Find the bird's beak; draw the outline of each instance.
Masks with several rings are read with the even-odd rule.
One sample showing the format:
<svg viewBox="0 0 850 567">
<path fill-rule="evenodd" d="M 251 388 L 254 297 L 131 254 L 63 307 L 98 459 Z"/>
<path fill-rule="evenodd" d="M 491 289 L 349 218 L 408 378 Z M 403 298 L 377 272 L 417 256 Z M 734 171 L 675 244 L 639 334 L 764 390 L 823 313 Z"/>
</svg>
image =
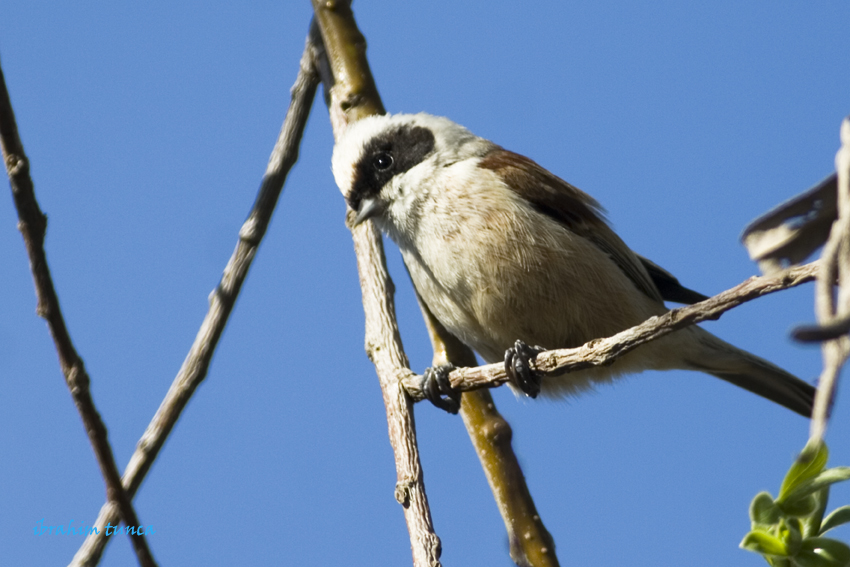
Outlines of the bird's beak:
<svg viewBox="0 0 850 567">
<path fill-rule="evenodd" d="M 353 223 L 355 227 L 366 220 L 375 216 L 381 212 L 381 206 L 379 202 L 376 198 L 368 198 L 361 200 L 360 205 Z"/>
</svg>

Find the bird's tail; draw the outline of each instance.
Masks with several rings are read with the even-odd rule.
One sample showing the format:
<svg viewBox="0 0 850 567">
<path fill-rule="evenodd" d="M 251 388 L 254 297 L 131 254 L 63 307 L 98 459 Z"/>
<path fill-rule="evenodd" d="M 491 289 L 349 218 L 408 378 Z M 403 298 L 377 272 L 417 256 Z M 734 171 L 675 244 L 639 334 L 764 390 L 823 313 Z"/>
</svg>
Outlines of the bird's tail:
<svg viewBox="0 0 850 567">
<path fill-rule="evenodd" d="M 750 353 L 733 346 L 698 327 L 691 327 L 703 348 L 693 351 L 686 358 L 692 369 L 707 373 L 764 397 L 806 417 L 811 416 L 815 391 L 814 387 L 773 364 Z"/>
</svg>

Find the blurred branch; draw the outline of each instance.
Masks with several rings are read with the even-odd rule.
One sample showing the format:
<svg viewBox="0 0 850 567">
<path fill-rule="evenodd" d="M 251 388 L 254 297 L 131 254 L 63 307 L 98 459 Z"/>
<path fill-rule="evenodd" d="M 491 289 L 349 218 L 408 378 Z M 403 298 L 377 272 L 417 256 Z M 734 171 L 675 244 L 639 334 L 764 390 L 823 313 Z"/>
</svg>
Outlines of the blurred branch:
<svg viewBox="0 0 850 567">
<path fill-rule="evenodd" d="M 440 565 L 441 545 L 434 529 L 425 489 L 416 438 L 412 401 L 402 386 L 402 377 L 413 375 L 403 349 L 396 321 L 393 299 L 394 288 L 386 268 L 381 235 L 370 220 L 352 228 L 352 233 L 360 278 L 365 318 L 366 351 L 376 368 L 386 409 L 390 441 L 394 452 L 397 477 L 395 497 L 403 507 L 411 543 L 413 564 L 418 567 L 436 567 Z M 315 20 L 321 33 L 324 49 L 332 75 L 324 78 L 334 136 L 338 139 L 349 123 L 373 114 L 382 114 L 384 110 L 373 81 L 365 55 L 366 42 L 356 25 L 348 1 L 324 2 L 313 0 Z"/>
<path fill-rule="evenodd" d="M 58 354 L 60 366 L 71 394 L 82 420 L 106 484 L 107 499 L 120 510 L 120 517 L 126 526 L 135 528 L 142 525 L 122 485 L 121 480 L 108 439 L 107 430 L 95 406 L 90 390 L 90 380 L 82 360 L 74 347 L 63 317 L 48 265 L 44 245 L 48 218 L 41 211 L 35 196 L 33 183 L 29 171 L 29 164 L 19 136 L 15 118 L 2 69 L 0 69 L 0 143 L 19 220 L 18 228 L 22 234 L 29 259 L 37 296 L 37 314 L 46 320 Z M 131 535 L 130 539 L 140 564 L 147 567 L 156 565 L 144 535 Z"/>
<path fill-rule="evenodd" d="M 821 342 L 837 338 L 850 332 L 850 316 L 846 316 L 821 325 L 801 325 L 794 329 L 791 333 L 792 338 L 801 342 Z"/>
<path fill-rule="evenodd" d="M 832 224 L 837 217 L 837 175 L 832 174 L 809 190 L 779 205 L 750 223 L 745 229 L 741 238 L 752 259 L 757 261 L 762 272 L 766 274 L 776 273 L 785 267 L 798 264 L 803 261 L 825 242 L 829 234 Z"/>
<path fill-rule="evenodd" d="M 291 90 L 291 101 L 251 212 L 239 231 L 239 241 L 223 273 L 220 283 L 210 296 L 210 307 L 190 350 L 162 403 L 140 440 L 124 474 L 123 485 L 130 497 L 134 496 L 186 405 L 194 392 L 206 376 L 214 352 L 260 243 L 266 231 L 288 173 L 298 158 L 298 149 L 317 88 L 319 79 L 313 61 L 313 48 L 308 37 L 297 78 Z M 88 537 L 73 559 L 71 566 L 92 566 L 98 563 L 108 539 L 102 534 Z M 102 507 L 94 526 L 101 526 L 116 519 L 116 511 L 110 502 Z"/>
<path fill-rule="evenodd" d="M 553 350 L 539 354 L 533 362 L 533 367 L 545 374 L 558 375 L 566 372 L 610 364 L 619 357 L 645 343 L 682 328 L 707 320 L 717 319 L 725 312 L 741 304 L 767 294 L 786 289 L 814 280 L 818 272 L 819 261 L 792 268 L 776 275 L 753 277 L 735 287 L 699 303 L 671 310 L 662 315 L 651 318 L 643 323 L 608 338 L 593 340 L 578 348 Z M 500 386 L 508 381 L 503 363 L 498 363 L 472 368 L 457 368 L 448 375 L 453 388 L 462 391 Z M 424 399 L 419 377 L 413 376 L 405 379 L 405 387 L 413 398 L 418 401 Z"/>
<path fill-rule="evenodd" d="M 480 389 L 463 393 L 461 399 L 460 414 L 475 449 L 507 530 L 511 558 L 519 567 L 555 567 L 559 565 L 552 536 L 546 529 L 538 513 L 517 458 L 512 448 L 512 431 L 510 426 L 497 410 L 489 390 Z M 477 362 L 472 351 L 451 334 L 440 324 L 417 294 L 418 299 L 434 350 L 433 365 L 475 366 Z"/>
<path fill-rule="evenodd" d="M 824 328 L 839 327 L 850 317 L 850 117 L 843 120 L 840 130 L 841 147 L 836 155 L 838 219 L 834 222 L 822 254 L 822 271 L 818 276 L 815 300 L 816 312 L 819 324 Z M 837 385 L 838 374 L 850 351 L 850 337 L 844 334 L 822 344 L 824 367 L 820 376 L 814 404 L 810 434 L 814 441 L 823 440 Z M 835 293 L 836 281 L 838 285 L 837 299 Z"/>
</svg>

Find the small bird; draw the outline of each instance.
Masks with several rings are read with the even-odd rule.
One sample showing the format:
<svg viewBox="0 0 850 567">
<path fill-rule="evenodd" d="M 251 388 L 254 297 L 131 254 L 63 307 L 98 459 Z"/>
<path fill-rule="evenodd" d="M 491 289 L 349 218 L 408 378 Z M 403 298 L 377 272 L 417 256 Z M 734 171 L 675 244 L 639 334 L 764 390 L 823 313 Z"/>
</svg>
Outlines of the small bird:
<svg viewBox="0 0 850 567">
<path fill-rule="evenodd" d="M 371 218 L 399 247 L 418 294 L 441 324 L 488 362 L 505 361 L 511 385 L 530 395 L 571 395 L 624 374 L 648 370 L 688 369 L 708 373 L 780 404 L 804 416 L 810 416 L 815 388 L 767 361 L 731 345 L 694 325 L 646 344 L 617 359 L 613 364 L 540 379 L 527 362 L 543 349 L 576 348 L 593 339 L 608 337 L 667 311 L 664 301 L 692 304 L 707 298 L 681 285 L 676 278 L 652 262 L 634 253 L 606 223 L 602 207 L 590 196 L 525 157 L 478 136 L 446 118 L 421 113 L 372 116 L 351 124 L 335 146 L 332 161 L 333 175 L 354 215 L 354 225 Z M 432 403 L 456 413 L 459 399 L 447 381 L 447 368 L 426 370 L 424 387 Z"/>
</svg>

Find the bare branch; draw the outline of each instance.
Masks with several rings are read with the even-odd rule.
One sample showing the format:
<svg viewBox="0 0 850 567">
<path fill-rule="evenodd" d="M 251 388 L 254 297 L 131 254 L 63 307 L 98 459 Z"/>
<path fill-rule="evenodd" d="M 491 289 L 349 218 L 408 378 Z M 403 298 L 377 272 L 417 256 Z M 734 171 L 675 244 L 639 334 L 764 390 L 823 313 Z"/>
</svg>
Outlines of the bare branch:
<svg viewBox="0 0 850 567">
<path fill-rule="evenodd" d="M 566 372 L 610 364 L 619 357 L 645 343 L 687 326 L 707 320 L 717 319 L 725 312 L 743 303 L 774 292 L 793 287 L 813 280 L 818 272 L 819 262 L 816 261 L 772 276 L 753 277 L 737 286 L 699 303 L 669 311 L 663 315 L 651 318 L 643 323 L 608 338 L 593 340 L 578 348 L 553 350 L 539 354 L 533 364 L 535 368 L 545 374 L 558 375 Z M 449 374 L 451 386 L 463 392 L 484 387 L 497 387 L 508 381 L 503 364 L 497 363 L 473 368 L 458 368 Z M 405 387 L 413 398 L 418 401 L 425 399 L 420 387 L 420 379 L 414 376 L 405 379 Z"/>
<path fill-rule="evenodd" d="M 555 567 L 559 565 L 555 550 L 554 539 L 545 527 L 537 510 L 518 460 L 512 448 L 512 430 L 509 424 L 500 414 L 489 391 L 485 389 L 464 392 L 461 397 L 460 413 L 506 527 L 511 558 L 519 567 Z M 450 363 L 456 366 L 471 366 L 477 364 L 473 352 L 440 324 L 417 294 L 418 299 L 434 350 L 433 365 L 438 366 Z"/>
<path fill-rule="evenodd" d="M 107 499 L 117 506 L 124 524 L 135 529 L 142 526 L 122 485 L 121 480 L 108 439 L 107 430 L 96 408 L 90 393 L 90 380 L 82 360 L 74 347 L 63 317 L 48 265 L 44 246 L 47 224 L 47 219 L 40 209 L 35 196 L 33 183 L 29 173 L 29 165 L 18 132 L 15 118 L 3 73 L 0 68 L 0 143 L 19 219 L 18 228 L 22 234 L 29 258 L 37 295 L 37 314 L 46 320 L 58 354 L 60 366 L 71 394 L 82 420 L 106 484 Z M 139 562 L 144 567 L 156 565 L 144 535 L 129 535 Z"/>
<path fill-rule="evenodd" d="M 426 493 L 416 438 L 413 404 L 402 385 L 402 378 L 412 375 L 407 358 L 403 351 L 395 320 L 392 284 L 386 269 L 380 235 L 372 222 L 361 224 L 352 231 L 357 259 L 366 317 L 366 349 L 377 370 L 386 409 L 390 441 L 394 451 L 397 476 L 395 498 L 402 505 L 410 536 L 414 567 L 440 566 L 441 542 L 434 530 Z"/>
<path fill-rule="evenodd" d="M 134 496 L 191 396 L 206 376 L 211 359 L 258 248 L 267 228 L 287 175 L 298 158 L 298 149 L 318 84 L 318 76 L 313 63 L 313 47 L 308 39 L 295 83 L 291 90 L 291 102 L 252 209 L 239 232 L 239 241 L 224 271 L 221 281 L 210 297 L 210 308 L 190 350 L 162 403 L 139 442 L 123 477 L 123 484 L 130 497 Z M 97 564 L 108 540 L 103 534 L 88 537 L 73 559 L 71 566 L 92 566 Z M 94 526 L 100 526 L 114 520 L 116 512 L 110 502 L 102 507 Z"/>
<path fill-rule="evenodd" d="M 822 253 L 823 271 L 818 276 L 815 303 L 818 321 L 822 328 L 838 327 L 850 317 L 850 116 L 842 122 L 840 133 L 842 145 L 836 155 L 838 220 L 833 223 L 829 238 Z M 810 435 L 812 439 L 821 440 L 825 434 L 828 420 L 836 389 L 839 371 L 850 353 L 850 338 L 845 334 L 822 344 L 824 367 L 820 377 L 814 403 Z M 837 301 L 834 296 L 836 280 L 839 286 Z"/>
<path fill-rule="evenodd" d="M 410 538 L 414 566 L 420 567 L 436 567 L 440 565 L 441 543 L 434 530 L 426 494 L 416 438 L 413 404 L 402 385 L 402 379 L 413 375 L 401 343 L 396 321 L 393 299 L 394 288 L 386 268 L 381 237 L 373 222 L 369 221 L 351 229 L 357 258 L 366 323 L 366 351 L 376 368 L 386 409 L 390 441 L 394 452 L 397 475 L 395 497 L 403 507 Z M 334 135 L 338 139 L 348 124 L 363 117 L 384 112 L 365 55 L 365 40 L 357 27 L 348 1 L 326 2 L 313 0 L 313 7 L 332 75 L 326 78 L 325 89 L 329 96 L 329 113 Z"/>
</svg>

